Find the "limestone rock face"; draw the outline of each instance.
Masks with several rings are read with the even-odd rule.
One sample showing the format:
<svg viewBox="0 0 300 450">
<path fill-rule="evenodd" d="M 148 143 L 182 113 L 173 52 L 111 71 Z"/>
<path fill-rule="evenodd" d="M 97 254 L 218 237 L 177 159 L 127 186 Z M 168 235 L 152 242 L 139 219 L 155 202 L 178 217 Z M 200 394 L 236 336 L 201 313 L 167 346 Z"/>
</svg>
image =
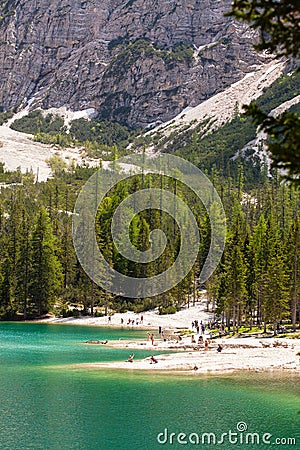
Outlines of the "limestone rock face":
<svg viewBox="0 0 300 450">
<path fill-rule="evenodd" d="M 32 107 L 41 106 L 45 108 L 66 106 L 74 110 L 92 108 L 97 109 L 101 116 L 127 123 L 133 126 L 142 126 L 170 119 L 187 106 L 194 106 L 201 101 L 222 90 L 256 68 L 266 57 L 256 54 L 252 48 L 255 36 L 247 27 L 224 17 L 224 12 L 229 9 L 230 0 L 58 0 L 8 0 L 0 4 L 0 107 L 3 111 L 16 106 L 25 106 L 28 100 Z"/>
</svg>

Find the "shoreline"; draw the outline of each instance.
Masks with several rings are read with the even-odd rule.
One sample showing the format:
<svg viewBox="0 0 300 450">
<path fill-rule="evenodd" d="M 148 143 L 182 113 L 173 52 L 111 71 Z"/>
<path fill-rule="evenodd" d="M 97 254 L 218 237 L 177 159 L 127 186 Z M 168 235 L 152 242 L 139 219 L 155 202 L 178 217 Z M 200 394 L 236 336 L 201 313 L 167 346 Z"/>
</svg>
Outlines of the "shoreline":
<svg viewBox="0 0 300 450">
<path fill-rule="evenodd" d="M 109 316 L 96 317 L 86 316 L 61 318 L 63 317 L 51 317 L 26 322 L 31 322 L 51 324 L 87 325 L 88 326 L 115 328 L 122 328 L 128 330 L 154 330 L 160 327 L 165 330 L 168 331 L 183 329 L 189 329 L 192 323 L 195 319 L 199 319 L 206 323 L 212 319 L 213 313 L 205 311 L 206 302 L 199 302 L 194 306 L 186 307 L 174 314 L 159 315 L 158 309 L 153 310 L 140 313 L 129 311 L 125 313 L 116 313 L 111 316 L 109 321 Z"/>
<path fill-rule="evenodd" d="M 222 376 L 232 376 L 243 375 L 247 376 L 252 375 L 267 375 L 295 377 L 298 381 L 300 374 L 296 370 L 285 368 L 271 368 L 255 369 L 247 368 L 236 369 L 238 368 L 214 370 L 209 369 L 205 370 L 195 370 L 191 367 L 182 368 L 154 369 L 148 369 L 136 367 L 131 368 L 115 367 L 111 366 L 107 362 L 107 366 L 94 363 L 70 366 L 71 369 L 76 369 L 103 371 L 107 370 L 111 371 L 128 373 L 128 371 L 138 373 L 163 375 L 168 376 L 168 375 L 189 376 L 215 377 Z"/>
<path fill-rule="evenodd" d="M 156 340 L 153 346 L 149 341 L 138 340 L 124 341 L 85 342 L 84 345 L 98 345 L 113 348 L 128 349 L 128 356 L 135 350 L 148 350 L 157 362 L 152 362 L 150 356 L 140 360 L 127 361 L 99 362 L 77 364 L 72 367 L 84 369 L 105 370 L 104 369 L 155 372 L 166 372 L 191 373 L 207 375 L 230 374 L 244 372 L 260 373 L 265 372 L 271 372 L 292 373 L 300 376 L 300 340 L 296 340 L 269 338 L 265 340 L 258 338 L 240 338 L 216 339 L 210 342 L 206 351 L 203 345 L 191 344 L 191 337 L 186 337 L 179 343 Z M 218 344 L 222 345 L 222 352 L 217 352 Z"/>
<path fill-rule="evenodd" d="M 180 311 L 171 315 L 159 315 L 158 310 L 147 311 L 139 314 L 131 312 L 112 314 L 110 321 L 107 316 L 101 317 L 59 318 L 53 317 L 37 321 L 37 323 L 92 326 L 110 329 L 121 329 L 125 331 L 137 331 L 144 332 L 144 338 L 140 339 L 120 340 L 94 340 L 80 343 L 80 345 L 90 345 L 122 349 L 128 349 L 128 356 L 136 350 L 143 350 L 154 356 L 158 363 L 152 362 L 149 357 L 139 360 L 135 357 L 132 362 L 124 361 L 100 362 L 86 363 L 71 365 L 75 368 L 94 370 L 111 370 L 141 371 L 155 373 L 168 373 L 212 375 L 231 374 L 243 372 L 252 373 L 291 373 L 297 376 L 300 375 L 300 339 L 292 339 L 262 335 L 223 337 L 214 335 L 211 340 L 207 328 L 203 335 L 203 341 L 209 340 L 208 348 L 204 349 L 204 343 L 198 343 L 199 335 L 191 323 L 196 319 L 206 324 L 213 318 L 213 314 L 206 311 L 206 302 L 202 301 L 189 308 L 185 307 Z M 183 335 L 179 342 L 178 337 L 178 330 L 189 331 L 190 335 Z M 218 344 L 222 345 L 222 352 L 217 352 Z M 164 332 L 163 336 L 158 333 L 159 327 Z M 150 336 L 153 332 L 154 341 L 152 345 Z M 193 333 L 196 343 L 191 342 Z"/>
</svg>

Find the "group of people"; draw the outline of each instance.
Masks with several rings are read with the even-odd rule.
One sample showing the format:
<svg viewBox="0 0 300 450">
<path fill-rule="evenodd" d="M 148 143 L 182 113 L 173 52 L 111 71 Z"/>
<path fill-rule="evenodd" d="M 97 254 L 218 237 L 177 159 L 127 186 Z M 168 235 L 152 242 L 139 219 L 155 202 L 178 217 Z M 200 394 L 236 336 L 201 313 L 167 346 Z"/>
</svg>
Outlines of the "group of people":
<svg viewBox="0 0 300 450">
<path fill-rule="evenodd" d="M 136 319 L 131 319 L 129 318 L 126 323 L 126 325 L 130 325 L 132 326 L 137 325 L 137 326 L 141 324 L 142 326 L 143 324 L 143 319 L 144 321 L 143 315 L 141 315 L 139 320 L 138 318 Z M 121 320 L 120 321 L 121 325 L 124 325 L 124 320 L 121 316 Z"/>
<path fill-rule="evenodd" d="M 154 344 L 154 336 L 153 332 L 152 334 L 149 332 L 148 331 L 147 337 L 147 341 L 150 341 L 150 339 L 153 346 Z"/>
<path fill-rule="evenodd" d="M 204 349 L 206 351 L 207 351 L 210 343 L 211 343 L 211 339 L 206 339 L 204 340 L 202 334 L 198 339 L 198 344 L 203 344 L 204 341 Z M 217 348 L 217 352 L 221 353 L 220 352 L 224 349 L 223 348 L 221 344 L 218 344 Z M 191 342 L 194 344 L 196 344 L 195 336 L 193 335 L 192 334 Z"/>
<path fill-rule="evenodd" d="M 204 339 L 202 333 L 198 338 L 198 344 L 204 344 L 204 351 L 207 351 L 211 342 L 211 332 L 210 334 L 210 338 Z M 149 332 L 147 334 L 147 341 L 151 341 L 152 345 L 154 345 L 154 334 Z M 150 359 L 150 364 L 154 364 L 158 363 L 158 362 L 157 358 L 153 355 L 151 355 L 149 359 Z M 161 327 L 160 326 L 158 331 L 161 336 L 162 339 L 165 340 L 165 336 L 163 331 Z M 216 351 L 219 353 L 222 352 L 223 348 L 221 344 L 218 344 Z M 128 358 L 127 362 L 133 362 L 134 358 L 134 353 L 132 353 Z M 195 336 L 194 333 L 191 337 L 191 343 L 196 344 Z M 178 335 L 178 341 L 182 341 L 182 336 Z M 200 326 L 201 325 L 201 330 L 202 328 L 202 324 L 199 324 L 196 321 L 196 327 Z M 199 368 L 195 366 L 195 371 Z M 195 326 L 195 322 L 194 321 L 193 326 Z M 205 330 L 205 325 L 204 328 Z"/>
<path fill-rule="evenodd" d="M 198 320 L 194 320 L 191 325 L 192 325 L 192 329 L 196 329 L 197 334 L 204 334 L 205 332 L 206 327 L 204 323 L 201 321 L 200 323 Z"/>
<path fill-rule="evenodd" d="M 198 340 L 198 344 L 203 344 L 203 341 L 204 343 L 204 350 L 207 351 L 208 349 L 208 347 L 211 341 L 209 340 L 211 339 L 206 339 L 205 341 L 203 340 L 203 336 L 201 336 L 203 335 L 199 336 Z M 196 343 L 196 341 L 194 335 L 192 337 L 192 341 L 190 342 L 195 343 Z"/>
<path fill-rule="evenodd" d="M 215 328 L 219 331 L 218 332 L 219 339 L 227 334 L 224 323 L 219 323 L 215 321 L 210 321 L 206 324 L 204 324 L 201 320 L 200 324 L 198 320 L 194 320 L 191 325 L 192 326 L 192 330 L 195 329 L 198 335 L 199 334 L 204 335 L 207 329 L 209 332 L 210 339 L 212 339 L 213 335 L 211 330 Z"/>
<path fill-rule="evenodd" d="M 158 361 L 152 354 L 150 357 L 150 364 L 156 363 L 154 364 L 158 363 Z M 130 354 L 127 360 L 127 362 L 133 362 L 134 358 L 134 353 L 133 353 L 131 354 Z"/>
</svg>

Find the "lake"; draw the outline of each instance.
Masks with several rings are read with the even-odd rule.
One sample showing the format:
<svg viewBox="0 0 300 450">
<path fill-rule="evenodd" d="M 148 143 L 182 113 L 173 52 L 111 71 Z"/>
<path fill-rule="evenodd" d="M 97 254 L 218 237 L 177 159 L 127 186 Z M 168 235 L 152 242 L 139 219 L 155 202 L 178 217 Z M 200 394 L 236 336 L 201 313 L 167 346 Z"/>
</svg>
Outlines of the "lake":
<svg viewBox="0 0 300 450">
<path fill-rule="evenodd" d="M 85 345 L 84 341 L 91 339 L 120 339 L 145 338 L 147 332 L 80 326 L 23 323 L 0 323 L 0 448 L 9 450 L 42 449 L 118 450 L 200 448 L 247 449 L 276 447 L 300 449 L 300 384 L 297 375 L 249 374 L 229 376 L 211 376 L 164 374 L 109 370 L 90 370 L 71 366 L 77 363 L 125 360 L 131 352 L 125 349 L 112 349 L 108 347 Z M 151 355 L 148 350 L 134 351 L 135 359 Z"/>
</svg>

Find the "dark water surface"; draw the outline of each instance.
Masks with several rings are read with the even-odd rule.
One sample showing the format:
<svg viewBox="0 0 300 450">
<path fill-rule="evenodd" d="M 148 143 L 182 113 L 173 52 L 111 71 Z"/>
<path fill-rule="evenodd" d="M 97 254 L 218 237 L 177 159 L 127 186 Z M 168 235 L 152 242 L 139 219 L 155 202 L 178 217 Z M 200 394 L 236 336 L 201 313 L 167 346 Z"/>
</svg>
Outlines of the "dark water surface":
<svg viewBox="0 0 300 450">
<path fill-rule="evenodd" d="M 246 375 L 207 377 L 194 374 L 186 376 L 120 371 L 78 369 L 69 366 L 74 363 L 123 360 L 127 359 L 129 351 L 125 349 L 113 349 L 103 346 L 89 346 L 82 343 L 90 339 L 123 339 L 144 338 L 146 333 L 141 331 L 118 330 L 81 326 L 11 323 L 1 323 L 0 328 L 0 449 L 23 449 L 93 449 L 113 450 L 200 448 L 242 449 L 271 448 L 300 449 L 300 376 L 250 374 Z M 135 351 L 136 359 L 149 356 L 149 351 Z M 294 439 L 296 443 L 288 443 L 289 438 Z"/>
</svg>

